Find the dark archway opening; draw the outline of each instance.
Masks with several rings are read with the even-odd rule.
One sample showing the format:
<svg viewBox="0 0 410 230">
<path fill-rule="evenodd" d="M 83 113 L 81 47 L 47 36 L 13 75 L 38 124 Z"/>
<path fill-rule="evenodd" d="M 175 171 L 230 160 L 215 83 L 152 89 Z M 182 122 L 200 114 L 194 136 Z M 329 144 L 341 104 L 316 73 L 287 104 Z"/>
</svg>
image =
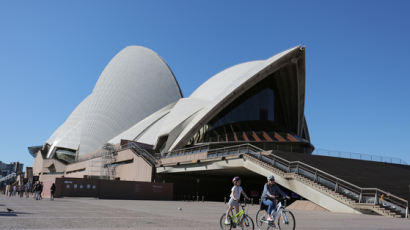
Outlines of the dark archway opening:
<svg viewBox="0 0 410 230">
<path fill-rule="evenodd" d="M 266 181 L 265 177 L 243 168 L 239 167 L 240 168 L 234 168 L 215 170 L 201 171 L 177 173 L 172 173 L 156 174 L 156 182 L 168 182 L 174 184 L 174 200 L 202 200 L 202 198 L 206 201 L 220 201 L 229 200 L 230 191 L 233 185 L 232 182 L 233 177 L 238 176 L 243 180 L 241 185 L 248 196 L 252 198 L 255 204 L 258 203 Z M 279 185 L 282 190 L 290 196 L 296 198 L 292 192 Z"/>
</svg>

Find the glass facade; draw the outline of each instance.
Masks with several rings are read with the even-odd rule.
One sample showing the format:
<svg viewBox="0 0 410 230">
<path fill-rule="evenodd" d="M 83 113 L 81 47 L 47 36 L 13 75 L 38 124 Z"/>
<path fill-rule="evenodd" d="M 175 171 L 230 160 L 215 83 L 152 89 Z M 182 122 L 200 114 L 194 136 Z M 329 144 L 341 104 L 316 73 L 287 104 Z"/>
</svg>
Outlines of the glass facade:
<svg viewBox="0 0 410 230">
<path fill-rule="evenodd" d="M 265 121 L 274 121 L 274 92 L 272 88 L 268 87 L 259 90 L 255 92 L 252 92 L 245 96 L 243 100 L 240 100 L 236 103 L 229 107 L 210 122 L 209 126 L 213 128 L 217 128 L 229 124 L 236 123 L 246 121 L 256 121 L 260 120 Z"/>
<path fill-rule="evenodd" d="M 190 145 L 198 143 L 211 142 L 236 142 L 265 141 L 267 140 L 271 141 L 275 140 L 275 131 L 280 131 L 285 130 L 281 127 L 280 122 L 276 121 L 275 116 L 279 111 L 275 111 L 280 107 L 276 104 L 280 104 L 275 89 L 275 76 L 271 75 L 251 88 L 231 103 L 214 117 L 195 134 L 187 144 Z"/>
<path fill-rule="evenodd" d="M 290 83 L 296 74 L 294 66 L 287 65 L 273 73 L 247 90 L 220 111 L 196 132 L 186 144 L 186 146 L 190 146 L 203 143 L 224 144 L 234 144 L 239 142 L 248 143 L 253 143 L 254 145 L 263 144 L 269 149 L 277 148 L 278 144 L 286 146 L 292 143 L 309 143 L 306 139 L 295 134 L 297 131 L 298 120 L 297 89 Z"/>
</svg>

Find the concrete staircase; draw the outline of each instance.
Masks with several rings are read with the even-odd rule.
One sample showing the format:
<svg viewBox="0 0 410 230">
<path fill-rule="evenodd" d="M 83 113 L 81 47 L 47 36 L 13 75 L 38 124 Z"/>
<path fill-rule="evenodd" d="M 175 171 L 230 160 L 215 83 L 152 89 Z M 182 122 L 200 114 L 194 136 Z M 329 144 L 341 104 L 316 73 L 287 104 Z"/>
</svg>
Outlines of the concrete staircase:
<svg viewBox="0 0 410 230">
<path fill-rule="evenodd" d="M 402 218 L 402 216 L 379 205 L 369 204 L 361 204 L 350 198 L 334 191 L 307 178 L 300 175 L 298 175 L 294 173 L 289 173 L 285 176 L 290 179 L 296 179 L 302 182 L 323 192 L 327 194 L 333 198 L 343 203 L 361 211 L 363 213 L 375 213 L 380 215 L 394 217 L 398 218 Z"/>
<path fill-rule="evenodd" d="M 178 155 L 165 158 L 166 162 L 162 158 L 160 164 L 157 168 L 157 173 L 178 173 L 190 171 L 204 171 L 243 167 L 250 171 L 264 176 L 273 175 L 277 176 L 277 183 L 297 193 L 316 204 L 325 208 L 330 211 L 349 213 L 367 213 L 399 218 L 408 216 L 408 201 L 404 199 L 377 188 L 363 188 L 348 182 L 303 162 L 297 161 L 290 161 L 273 154 L 273 151 L 266 151 L 250 144 L 240 144 L 242 145 L 211 149 L 207 148 L 205 149 L 201 146 L 179 150 Z M 381 195 L 385 196 L 383 205 L 379 204 Z M 193 157 L 199 157 L 194 154 L 203 154 L 195 161 Z"/>
<path fill-rule="evenodd" d="M 375 214 L 397 218 L 403 218 L 404 216 L 397 213 L 377 204 L 371 204 L 359 203 L 355 200 L 354 200 L 343 194 L 339 193 L 334 190 L 320 184 L 309 178 L 303 176 L 299 174 L 291 172 L 292 173 L 286 172 L 259 158 L 255 156 L 250 154 L 245 157 L 250 160 L 267 169 L 273 173 L 283 176 L 286 180 L 296 180 L 314 189 L 319 191 L 336 200 L 352 208 L 357 210 L 362 213 L 369 214 Z"/>
</svg>

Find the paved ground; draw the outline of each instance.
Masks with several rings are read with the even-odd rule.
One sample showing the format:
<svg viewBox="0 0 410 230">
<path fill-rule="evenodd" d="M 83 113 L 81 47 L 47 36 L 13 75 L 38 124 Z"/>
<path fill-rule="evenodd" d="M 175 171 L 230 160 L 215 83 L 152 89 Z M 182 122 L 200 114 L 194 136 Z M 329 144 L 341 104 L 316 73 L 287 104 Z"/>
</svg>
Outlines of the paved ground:
<svg viewBox="0 0 410 230">
<path fill-rule="evenodd" d="M 0 229 L 56 229 L 61 230 L 72 229 L 113 229 L 117 230 L 130 229 L 218 229 L 218 221 L 226 206 L 222 203 L 214 202 L 197 203 L 191 202 L 167 201 L 102 200 L 86 198 L 63 198 L 52 201 L 45 199 L 38 201 L 31 199 L 13 197 L 9 198 L 0 194 Z M 335 230 L 356 229 L 364 230 L 387 229 L 403 229 L 410 230 L 410 220 L 396 219 L 386 217 L 354 214 L 345 214 L 314 211 L 303 211 L 293 210 L 298 224 L 296 229 L 324 229 Z M 254 218 L 258 207 L 256 205 L 249 208 L 249 214 Z M 6 208 L 14 209 L 15 213 L 7 213 Z M 181 212 L 178 208 L 182 208 Z"/>
</svg>

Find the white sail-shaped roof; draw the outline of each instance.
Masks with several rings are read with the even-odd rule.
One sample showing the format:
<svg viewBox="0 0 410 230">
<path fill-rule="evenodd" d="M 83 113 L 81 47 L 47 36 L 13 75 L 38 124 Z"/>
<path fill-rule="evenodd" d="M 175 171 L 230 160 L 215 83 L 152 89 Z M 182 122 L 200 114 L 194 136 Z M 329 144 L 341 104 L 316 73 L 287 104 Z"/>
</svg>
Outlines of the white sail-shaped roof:
<svg viewBox="0 0 410 230">
<path fill-rule="evenodd" d="M 180 99 L 182 96 L 179 86 L 172 72 L 162 58 L 148 48 L 136 46 L 129 46 L 124 49 L 115 56 L 106 67 L 102 73 L 92 93 L 80 104 L 60 127 L 54 133 L 47 142 L 51 147 L 48 157 L 51 156 L 56 147 L 62 147 L 77 150 L 80 157 L 101 147 L 111 139 L 134 125 L 156 111 Z"/>
<path fill-rule="evenodd" d="M 152 144 L 157 142 L 160 136 L 167 136 L 167 141 L 163 151 L 169 151 L 182 146 L 191 136 L 213 116 L 244 92 L 265 78 L 268 72 L 270 73 L 280 68 L 285 61 L 288 63 L 293 58 L 298 56 L 302 48 L 298 46 L 280 53 L 268 59 L 264 60 L 248 62 L 233 66 L 215 75 L 204 83 L 187 98 L 180 99 L 165 115 L 159 119 L 151 119 L 158 125 L 154 125 L 157 135 L 151 135 L 148 142 Z M 127 135 L 120 134 L 109 143 L 118 143 L 120 139 L 125 139 L 143 142 L 147 142 L 147 138 L 141 140 L 141 130 L 135 128 L 141 126 L 137 123 L 134 128 L 123 133 Z M 301 76 L 304 83 L 304 71 Z M 150 132 L 145 129 L 144 132 Z M 303 93 L 303 101 L 304 99 L 304 91 Z"/>
</svg>

